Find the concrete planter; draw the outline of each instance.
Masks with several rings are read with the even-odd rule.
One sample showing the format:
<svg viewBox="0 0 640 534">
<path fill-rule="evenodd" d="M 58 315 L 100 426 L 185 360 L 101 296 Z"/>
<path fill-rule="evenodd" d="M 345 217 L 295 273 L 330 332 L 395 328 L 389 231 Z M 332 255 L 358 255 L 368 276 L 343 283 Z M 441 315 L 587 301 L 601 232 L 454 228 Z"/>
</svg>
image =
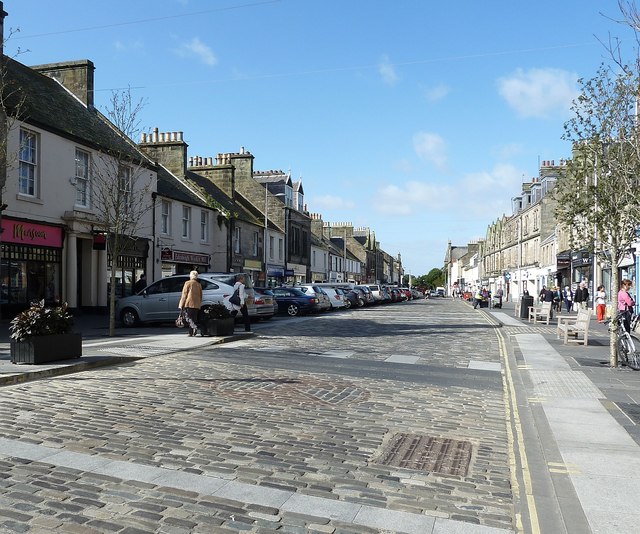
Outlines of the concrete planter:
<svg viewBox="0 0 640 534">
<path fill-rule="evenodd" d="M 69 334 L 64 334 L 41 336 L 35 336 L 23 341 L 11 341 L 10 347 L 11 363 L 37 364 L 42 364 L 54 361 L 72 359 L 81 357 L 82 353 L 82 338 L 80 333 L 71 333 Z"/>
<path fill-rule="evenodd" d="M 203 336 L 229 336 L 234 334 L 235 321 L 233 317 L 220 319 L 209 319 L 205 321 L 199 326 Z"/>
</svg>

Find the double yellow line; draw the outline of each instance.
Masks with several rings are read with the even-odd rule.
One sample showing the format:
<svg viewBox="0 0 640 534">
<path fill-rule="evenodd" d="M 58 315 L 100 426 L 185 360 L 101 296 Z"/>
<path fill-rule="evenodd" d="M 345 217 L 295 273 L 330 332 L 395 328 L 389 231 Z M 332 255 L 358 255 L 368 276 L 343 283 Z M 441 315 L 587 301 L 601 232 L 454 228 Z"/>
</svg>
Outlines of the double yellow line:
<svg viewBox="0 0 640 534">
<path fill-rule="evenodd" d="M 496 329 L 501 358 L 504 363 L 503 384 L 503 391 L 506 414 L 506 423 L 509 446 L 509 460 L 512 484 L 514 493 L 520 496 L 520 500 L 527 506 L 531 534 L 539 534 L 540 530 L 537 509 L 532 487 L 532 480 L 527 458 L 522 427 L 517 401 L 512 372 L 504 338 L 500 330 Z M 521 513 L 516 512 L 516 527 L 519 532 L 525 532 Z M 524 490 L 524 499 L 517 476 L 519 467 L 521 471 Z"/>
</svg>

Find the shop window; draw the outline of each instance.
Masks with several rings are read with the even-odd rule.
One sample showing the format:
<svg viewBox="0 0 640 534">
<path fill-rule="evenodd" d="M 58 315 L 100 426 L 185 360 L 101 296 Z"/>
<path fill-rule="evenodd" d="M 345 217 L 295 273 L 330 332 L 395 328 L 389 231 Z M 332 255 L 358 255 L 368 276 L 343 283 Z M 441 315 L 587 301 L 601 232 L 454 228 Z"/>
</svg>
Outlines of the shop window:
<svg viewBox="0 0 640 534">
<path fill-rule="evenodd" d="M 20 134 L 19 165 L 19 193 L 23 195 L 34 197 L 38 196 L 38 171 L 37 148 L 38 138 L 36 133 L 21 129 Z"/>
</svg>

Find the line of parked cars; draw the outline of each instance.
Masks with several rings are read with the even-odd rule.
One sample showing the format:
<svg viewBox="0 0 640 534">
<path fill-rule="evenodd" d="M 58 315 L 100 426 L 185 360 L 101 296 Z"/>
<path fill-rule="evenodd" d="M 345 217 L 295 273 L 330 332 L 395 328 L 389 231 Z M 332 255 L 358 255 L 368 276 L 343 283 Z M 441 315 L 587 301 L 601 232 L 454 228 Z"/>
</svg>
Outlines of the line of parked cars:
<svg viewBox="0 0 640 534">
<path fill-rule="evenodd" d="M 270 288 L 254 287 L 250 276 L 246 273 L 200 273 L 198 278 L 203 290 L 202 309 L 217 303 L 221 303 L 233 293 L 233 286 L 239 274 L 243 274 L 245 278 L 246 302 L 251 320 L 268 319 L 279 313 L 291 316 L 326 312 L 330 310 L 357 308 L 370 305 L 405 301 L 418 298 L 425 298 L 423 294 L 415 289 L 375 284 L 365 285 L 316 283 Z M 189 275 L 173 275 L 154 282 L 135 295 L 119 299 L 116 303 L 116 316 L 125 327 L 132 327 L 141 323 L 170 322 L 176 318 L 183 285 L 189 279 Z"/>
</svg>

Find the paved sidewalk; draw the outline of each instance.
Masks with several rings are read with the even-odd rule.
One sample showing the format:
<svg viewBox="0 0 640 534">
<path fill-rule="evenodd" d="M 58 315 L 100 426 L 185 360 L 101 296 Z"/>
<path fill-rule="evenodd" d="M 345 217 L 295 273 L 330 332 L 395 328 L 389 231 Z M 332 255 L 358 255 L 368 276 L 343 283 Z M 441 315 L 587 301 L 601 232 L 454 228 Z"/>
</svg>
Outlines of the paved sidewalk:
<svg viewBox="0 0 640 534">
<path fill-rule="evenodd" d="M 514 303 L 505 303 L 503 309 L 482 309 L 501 324 L 504 335 L 510 338 L 524 385 L 522 400 L 528 404 L 536 423 L 539 443 L 533 444 L 541 449 L 568 532 L 616 533 L 637 531 L 640 515 L 637 505 L 632 499 L 620 499 L 623 494 L 636 495 L 640 490 L 640 373 L 624 367 L 614 368 L 609 367 L 609 334 L 606 326 L 591 318 L 588 346 L 563 344 L 556 336 L 557 317 L 548 325 L 533 324 L 514 315 Z M 582 510 L 563 509 L 563 499 L 570 494 L 579 500 Z M 537 494 L 537 498 L 543 503 L 547 497 Z M 571 485 L 562 482 L 569 478 Z"/>
<path fill-rule="evenodd" d="M 36 365 L 22 364 L 13 364 L 10 360 L 10 348 L 9 325 L 7 321 L 0 322 L 0 386 L 18 383 L 36 379 L 73 373 L 103 366 L 125 363 L 149 357 L 238 340 L 253 336 L 253 332 L 247 333 L 236 328 L 234 335 L 223 337 L 188 337 L 186 331 L 168 326 L 165 333 L 139 334 L 140 330 L 133 331 L 121 328 L 116 329 L 116 335 L 111 338 L 108 334 L 108 317 L 101 315 L 84 315 L 76 317 L 74 331 L 83 333 L 83 349 L 81 358 L 71 359 Z"/>
</svg>

